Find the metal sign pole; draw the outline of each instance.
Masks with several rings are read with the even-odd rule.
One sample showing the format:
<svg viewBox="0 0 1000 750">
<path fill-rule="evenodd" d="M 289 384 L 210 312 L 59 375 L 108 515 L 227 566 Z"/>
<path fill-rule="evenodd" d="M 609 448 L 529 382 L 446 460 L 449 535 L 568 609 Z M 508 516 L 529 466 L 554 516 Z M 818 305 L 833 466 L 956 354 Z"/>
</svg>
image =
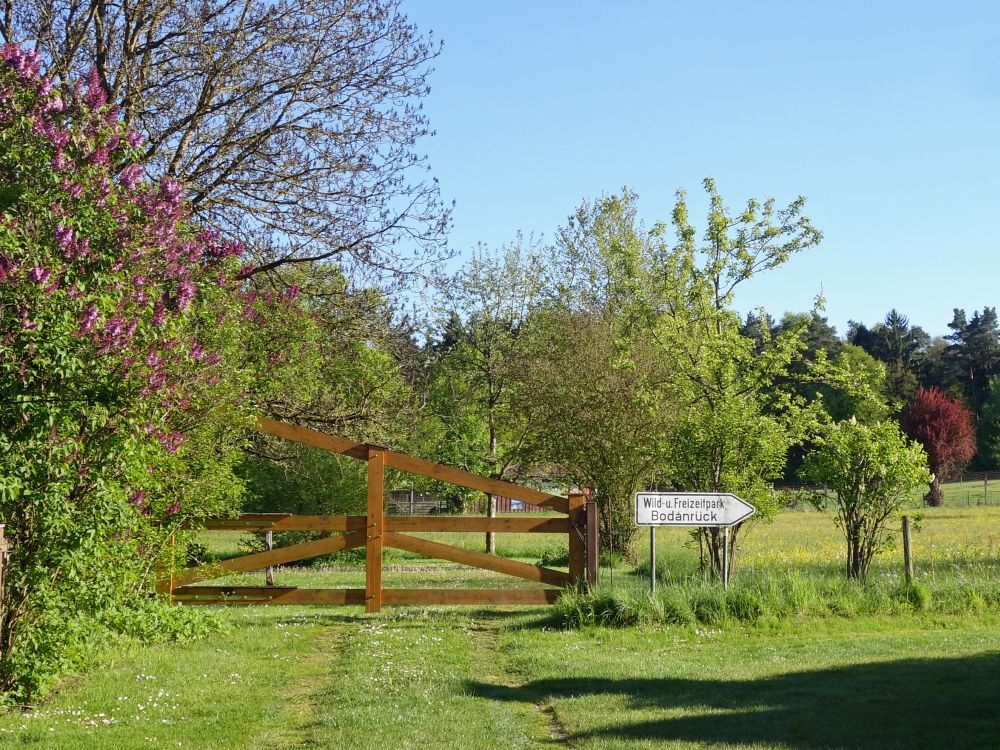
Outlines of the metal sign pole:
<svg viewBox="0 0 1000 750">
<path fill-rule="evenodd" d="M 729 562 L 728 558 L 729 554 L 729 527 L 725 526 L 723 534 L 722 577 L 725 591 L 728 591 L 729 577 Z"/>
<path fill-rule="evenodd" d="M 656 560 L 655 537 L 656 526 L 650 526 L 650 592 L 652 596 L 655 596 L 656 588 Z"/>
</svg>

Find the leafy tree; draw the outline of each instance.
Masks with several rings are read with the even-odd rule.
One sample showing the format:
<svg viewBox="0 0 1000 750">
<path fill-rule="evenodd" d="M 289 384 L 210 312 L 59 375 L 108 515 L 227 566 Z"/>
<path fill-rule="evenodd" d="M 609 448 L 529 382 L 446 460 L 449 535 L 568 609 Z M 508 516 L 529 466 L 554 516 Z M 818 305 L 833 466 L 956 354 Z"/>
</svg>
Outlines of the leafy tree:
<svg viewBox="0 0 1000 750">
<path fill-rule="evenodd" d="M 771 315 L 762 310 L 748 312 L 740 331 L 741 335 L 754 339 L 758 348 L 764 348 L 773 338 L 778 331 L 778 326 Z"/>
<path fill-rule="evenodd" d="M 886 390 L 886 366 L 861 348 L 851 344 L 844 344 L 832 361 L 830 370 L 816 373 L 817 378 L 822 381 L 818 389 L 827 412 L 834 423 L 854 418 L 863 424 L 884 420 L 888 417 L 888 394 Z"/>
<path fill-rule="evenodd" d="M 743 281 L 784 262 L 791 254 L 818 242 L 820 235 L 802 214 L 803 198 L 780 210 L 773 201 L 749 201 L 743 213 L 731 217 L 710 179 L 704 182 L 711 203 L 705 246 L 698 247 L 682 193 L 673 214 L 680 243 L 670 248 L 662 223 L 647 230 L 637 218 L 636 195 L 627 190 L 581 206 L 558 236 L 556 260 L 558 299 L 549 315 L 558 321 L 524 371 L 532 374 L 523 387 L 534 417 L 543 413 L 536 436 L 545 456 L 592 484 L 606 525 L 605 534 L 618 550 L 630 551 L 635 531 L 631 513 L 633 492 L 657 481 L 691 491 L 735 491 L 757 503 L 765 516 L 773 506 L 765 479 L 779 475 L 786 450 L 801 431 L 802 412 L 787 394 L 771 388 L 799 352 L 806 326 L 772 336 L 769 326 L 757 326 L 756 337 L 741 335 L 742 321 L 730 308 L 733 291 Z M 712 566 L 721 571 L 722 534 L 716 529 L 702 531 Z M 732 535 L 733 551 L 740 538 L 739 526 Z M 574 356 L 580 364 L 570 373 Z"/>
<path fill-rule="evenodd" d="M 940 485 L 941 479 L 953 478 L 972 458 L 976 451 L 974 419 L 972 412 L 959 401 L 951 398 L 937 390 L 920 388 L 903 415 L 903 428 L 907 435 L 921 444 L 926 452 L 930 468 L 933 473 L 930 483 L 930 490 L 925 498 L 929 505 L 938 506 L 944 501 Z"/>
<path fill-rule="evenodd" d="M 669 376 L 667 361 L 655 350 L 652 336 L 657 288 L 665 284 L 658 264 L 664 256 L 661 226 L 648 231 L 637 217 L 636 195 L 626 190 L 582 204 L 560 231 L 553 260 L 555 297 L 539 314 L 517 373 L 516 406 L 527 419 L 522 458 L 550 476 L 562 476 L 578 487 L 591 486 L 600 513 L 602 547 L 631 558 L 636 530 L 631 511 L 634 492 L 647 487 L 662 470 L 663 438 L 670 415 L 663 385 Z"/>
<path fill-rule="evenodd" d="M 480 444 L 467 444 L 468 457 L 481 464 L 481 470 L 493 478 L 503 478 L 510 470 L 523 437 L 523 421 L 511 412 L 512 372 L 519 364 L 526 340 L 532 312 L 539 306 L 546 286 L 547 273 L 539 243 L 519 237 L 513 244 L 494 254 L 480 246 L 463 268 L 443 285 L 442 292 L 446 309 L 444 337 L 439 348 L 438 378 L 447 381 L 445 387 L 451 391 L 450 409 L 438 399 L 438 415 L 446 423 L 478 416 L 483 426 Z M 496 515 L 496 498 L 489 495 L 487 508 L 489 518 Z M 495 552 L 495 535 L 488 531 L 486 538 L 487 552 Z M 454 439 L 453 424 L 445 428 L 449 444 Z M 477 431 L 462 430 L 465 435 L 475 436 Z"/>
<path fill-rule="evenodd" d="M 791 255 L 819 243 L 821 235 L 803 214 L 804 197 L 779 210 L 772 199 L 762 202 L 750 199 L 742 213 L 731 215 L 711 179 L 704 180 L 710 203 L 704 244 L 699 246 L 689 220 L 685 196 L 681 191 L 672 215 L 678 241 L 662 267 L 674 274 L 675 296 L 664 298 L 655 329 L 657 345 L 675 372 L 668 387 L 679 414 L 674 430 L 667 438 L 668 458 L 662 476 L 681 490 L 711 492 L 734 492 L 757 506 L 762 520 L 776 512 L 767 481 L 780 476 L 787 450 L 801 439 L 807 418 L 800 401 L 776 384 L 790 375 L 792 366 L 800 358 L 809 324 L 816 318 L 789 320 L 772 338 L 762 328 L 760 341 L 741 334 L 740 320 L 730 308 L 733 293 L 740 283 L 784 263 Z M 721 572 L 724 538 L 720 528 L 703 528 L 697 532 L 713 571 Z M 745 523 L 731 528 L 728 559 L 735 562 Z"/>
<path fill-rule="evenodd" d="M 923 356 L 930 343 L 930 338 L 919 326 L 911 326 L 906 316 L 892 308 L 882 321 L 869 330 L 864 325 L 851 321 L 848 340 L 886 364 L 886 384 L 890 398 L 898 408 L 912 399 L 918 386 L 917 374 L 920 370 Z"/>
<path fill-rule="evenodd" d="M 921 359 L 918 369 L 919 384 L 926 388 L 935 387 L 953 397 L 962 398 L 962 389 L 957 380 L 957 375 L 953 372 L 949 362 L 948 343 L 943 337 L 934 337 L 928 345 Z"/>
<path fill-rule="evenodd" d="M 306 260 L 341 259 L 372 271 L 413 272 L 440 254 L 448 216 L 416 144 L 431 131 L 419 103 L 426 94 L 429 65 L 440 49 L 402 14 L 400 0 L 206 0 L 195 5 L 179 0 L 140 0 L 124 3 L 72 0 L 10 0 L 0 16 L 0 37 L 6 42 L 33 41 L 66 95 L 90 67 L 129 127 L 146 137 L 138 155 L 152 174 L 172 176 L 182 184 L 197 218 L 253 249 L 259 256 L 258 271 Z"/>
<path fill-rule="evenodd" d="M 23 703 L 89 650 L 86 643 L 110 621 L 128 620 L 152 591 L 155 568 L 169 535 L 202 517 L 236 509 L 242 488 L 233 470 L 240 454 L 243 427 L 252 419 L 254 404 L 271 396 L 273 383 L 284 378 L 306 379 L 296 368 L 316 339 L 309 319 L 298 314 L 291 297 L 249 294 L 240 281 L 241 248 L 189 223 L 179 184 L 169 179 L 148 185 L 135 163 L 136 137 L 121 126 L 95 76 L 67 96 L 40 75 L 39 56 L 10 45 L 0 49 L 0 86 L 5 100 L 0 129 L 0 273 L 0 515 L 12 542 L 0 618 L 0 690 Z M 270 323 L 295 338 L 271 349 Z M 169 635 L 170 614 L 159 614 L 161 635 Z"/>
<path fill-rule="evenodd" d="M 520 371 L 516 407 L 530 418 L 530 429 L 521 455 L 537 467 L 542 476 L 581 488 L 590 486 L 599 511 L 601 548 L 633 560 L 636 530 L 633 512 L 633 494 L 648 487 L 662 470 L 664 458 L 664 438 L 673 419 L 673 410 L 660 387 L 669 367 L 649 339 L 640 335 L 625 346 L 617 333 L 621 322 L 592 312 L 555 309 L 541 313 Z"/>
<path fill-rule="evenodd" d="M 835 357 L 839 352 L 843 344 L 834 327 L 829 324 L 826 317 L 821 316 L 818 311 L 814 310 L 809 313 L 786 313 L 777 328 L 776 333 L 788 330 L 796 330 L 804 327 L 803 342 L 804 348 L 803 352 L 804 360 L 810 362 L 815 361 L 818 351 L 825 351 L 830 359 Z"/>
<path fill-rule="evenodd" d="M 909 442 L 893 422 L 878 422 L 866 425 L 852 419 L 835 425 L 827 431 L 819 448 L 808 456 L 801 471 L 804 480 L 824 484 L 834 491 L 837 502 L 836 524 L 843 529 L 847 543 L 847 574 L 850 578 L 866 581 L 873 556 L 888 543 L 887 522 L 900 508 L 914 488 L 930 480 L 925 456 L 919 445 Z"/>
</svg>

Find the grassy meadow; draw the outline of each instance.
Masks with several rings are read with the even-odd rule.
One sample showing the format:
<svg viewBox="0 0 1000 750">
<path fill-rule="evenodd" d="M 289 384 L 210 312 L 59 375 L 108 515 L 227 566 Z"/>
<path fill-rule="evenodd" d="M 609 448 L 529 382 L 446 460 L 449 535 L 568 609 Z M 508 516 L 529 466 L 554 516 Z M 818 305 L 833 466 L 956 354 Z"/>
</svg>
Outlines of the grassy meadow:
<svg viewBox="0 0 1000 750">
<path fill-rule="evenodd" d="M 772 524 L 757 524 L 746 537 L 730 599 L 699 577 L 697 551 L 684 531 L 661 529 L 656 538 L 662 608 L 679 597 L 690 604 L 692 617 L 637 619 L 636 627 L 565 626 L 565 608 L 389 608 L 379 615 L 365 615 L 359 607 L 293 607 L 205 608 L 223 629 L 198 641 L 147 646 L 117 642 L 94 654 L 89 671 L 68 681 L 42 704 L 0 714 L 0 747 L 121 750 L 136 748 L 621 748 L 977 748 L 994 746 L 1000 733 L 1000 715 L 994 706 L 1000 687 L 1000 508 L 955 502 L 933 509 L 912 509 L 923 516 L 913 544 L 917 579 L 930 593 L 928 601 L 902 596 L 900 549 L 879 555 L 868 588 L 842 580 L 843 544 L 830 512 L 785 511 Z M 389 550 L 384 577 L 386 587 L 521 586 L 520 581 Z M 363 587 L 363 569 L 348 558 L 319 566 L 278 569 L 278 585 Z M 637 541 L 638 570 L 623 564 L 602 571 L 601 591 L 623 592 L 648 609 L 648 535 Z M 530 562 L 558 552 L 566 539 L 547 535 L 499 535 L 499 552 Z M 239 554 L 242 537 L 236 532 L 205 533 L 204 542 L 213 556 Z M 481 534 L 434 534 L 436 539 L 482 550 Z M 756 617 L 744 617 L 737 605 L 756 590 L 764 607 Z M 225 579 L 260 585 L 262 572 Z"/>
</svg>

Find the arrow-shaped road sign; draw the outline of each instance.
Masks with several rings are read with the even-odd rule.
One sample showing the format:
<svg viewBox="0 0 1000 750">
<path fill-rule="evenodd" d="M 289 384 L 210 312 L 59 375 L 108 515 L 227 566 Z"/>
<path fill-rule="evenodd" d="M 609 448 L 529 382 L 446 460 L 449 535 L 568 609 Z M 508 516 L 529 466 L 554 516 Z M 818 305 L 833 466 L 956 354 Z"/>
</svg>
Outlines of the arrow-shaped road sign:
<svg viewBox="0 0 1000 750">
<path fill-rule="evenodd" d="M 756 508 L 734 495 L 727 493 L 674 493 L 640 492 L 635 495 L 636 524 L 642 526 L 672 526 L 719 527 L 732 526 L 756 513 Z"/>
</svg>

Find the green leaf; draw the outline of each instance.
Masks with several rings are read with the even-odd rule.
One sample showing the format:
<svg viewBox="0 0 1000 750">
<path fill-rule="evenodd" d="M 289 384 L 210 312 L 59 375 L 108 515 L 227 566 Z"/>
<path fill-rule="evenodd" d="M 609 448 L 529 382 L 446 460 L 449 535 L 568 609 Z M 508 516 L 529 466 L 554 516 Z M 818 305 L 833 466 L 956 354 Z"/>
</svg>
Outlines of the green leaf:
<svg viewBox="0 0 1000 750">
<path fill-rule="evenodd" d="M 20 199 L 23 194 L 25 189 L 22 185 L 8 185 L 0 187 L 0 212 L 4 212 Z"/>
</svg>

